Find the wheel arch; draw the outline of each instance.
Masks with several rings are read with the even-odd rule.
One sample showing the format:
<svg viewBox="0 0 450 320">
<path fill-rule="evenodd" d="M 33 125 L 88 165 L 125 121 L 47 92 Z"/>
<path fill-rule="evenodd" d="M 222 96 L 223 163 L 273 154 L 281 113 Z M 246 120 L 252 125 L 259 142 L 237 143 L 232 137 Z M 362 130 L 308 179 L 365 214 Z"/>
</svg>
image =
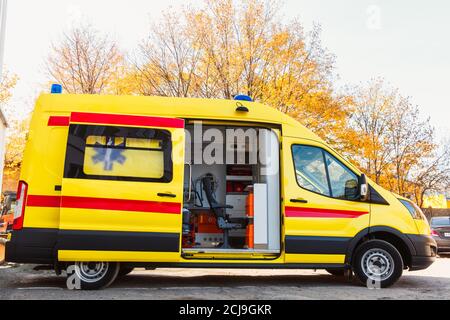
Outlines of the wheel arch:
<svg viewBox="0 0 450 320">
<path fill-rule="evenodd" d="M 405 266 L 411 267 L 411 262 L 412 256 L 416 255 L 416 251 L 414 246 L 410 239 L 404 234 L 398 230 L 391 227 L 385 226 L 376 226 L 362 229 L 350 242 L 346 254 L 345 264 L 351 265 L 354 252 L 357 247 L 362 243 L 368 240 L 372 239 L 376 239 L 383 240 L 393 245 L 400 253 L 404 262 Z"/>
</svg>

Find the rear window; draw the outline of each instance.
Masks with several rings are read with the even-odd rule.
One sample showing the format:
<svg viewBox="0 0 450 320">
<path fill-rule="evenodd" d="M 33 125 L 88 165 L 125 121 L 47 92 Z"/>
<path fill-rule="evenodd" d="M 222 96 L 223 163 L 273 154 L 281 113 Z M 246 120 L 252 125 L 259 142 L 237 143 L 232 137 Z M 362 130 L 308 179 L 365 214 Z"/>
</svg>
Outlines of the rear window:
<svg viewBox="0 0 450 320">
<path fill-rule="evenodd" d="M 71 125 L 69 131 L 64 177 L 69 178 L 130 181 L 167 182 L 172 181 L 172 161 L 171 156 L 172 148 L 170 131 L 158 129 L 122 127 L 77 125 Z"/>
<path fill-rule="evenodd" d="M 450 226 L 450 217 L 435 217 L 431 219 L 431 225 L 434 226 Z"/>
</svg>

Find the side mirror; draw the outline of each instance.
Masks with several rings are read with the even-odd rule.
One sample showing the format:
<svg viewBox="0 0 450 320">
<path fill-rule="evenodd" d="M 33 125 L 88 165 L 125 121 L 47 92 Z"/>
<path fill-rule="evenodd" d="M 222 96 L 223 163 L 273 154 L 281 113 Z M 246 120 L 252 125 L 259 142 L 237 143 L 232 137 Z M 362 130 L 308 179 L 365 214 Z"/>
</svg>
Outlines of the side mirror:
<svg viewBox="0 0 450 320">
<path fill-rule="evenodd" d="M 358 200 L 360 199 L 359 192 L 358 194 L 359 187 L 358 180 L 354 179 L 352 179 L 345 182 L 345 189 L 344 198 L 348 200 Z"/>
<path fill-rule="evenodd" d="M 360 178 L 360 198 L 362 201 L 366 201 L 369 200 L 369 186 L 367 182 L 367 179 L 365 174 L 362 174 Z"/>
</svg>

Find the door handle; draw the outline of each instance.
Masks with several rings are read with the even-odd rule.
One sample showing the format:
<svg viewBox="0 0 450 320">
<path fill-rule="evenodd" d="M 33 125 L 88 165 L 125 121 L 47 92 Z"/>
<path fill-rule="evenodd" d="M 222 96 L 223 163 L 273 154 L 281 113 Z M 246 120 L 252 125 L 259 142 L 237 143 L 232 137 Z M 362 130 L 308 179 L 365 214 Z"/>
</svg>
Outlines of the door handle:
<svg viewBox="0 0 450 320">
<path fill-rule="evenodd" d="M 297 203 L 308 203 L 308 201 L 302 198 L 297 198 L 295 199 L 290 199 L 290 202 Z"/>
<path fill-rule="evenodd" d="M 176 195 L 175 194 L 167 193 L 158 193 L 158 195 L 157 193 L 158 197 L 165 197 L 172 198 L 176 198 Z"/>
</svg>

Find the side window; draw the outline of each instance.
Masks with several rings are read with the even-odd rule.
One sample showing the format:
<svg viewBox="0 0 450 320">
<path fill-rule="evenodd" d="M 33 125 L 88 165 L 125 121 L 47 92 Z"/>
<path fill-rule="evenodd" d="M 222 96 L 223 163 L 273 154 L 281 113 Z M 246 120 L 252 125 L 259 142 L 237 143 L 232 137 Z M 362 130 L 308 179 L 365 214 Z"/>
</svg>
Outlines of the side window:
<svg viewBox="0 0 450 320">
<path fill-rule="evenodd" d="M 351 171 L 340 162 L 329 154 L 324 151 L 329 177 L 331 189 L 332 196 L 335 198 L 351 200 L 357 200 L 359 197 L 359 190 L 358 176 Z"/>
<path fill-rule="evenodd" d="M 308 190 L 325 195 L 331 196 L 326 173 L 326 169 L 323 154 L 321 149 L 314 147 L 298 145 L 294 145 L 292 149 L 295 167 L 297 181 L 300 186 Z"/>
<path fill-rule="evenodd" d="M 172 149 L 170 132 L 159 129 L 101 126 L 71 125 L 69 131 L 64 176 L 66 178 L 132 181 L 167 182 L 172 181 L 172 161 L 171 157 Z"/>
<path fill-rule="evenodd" d="M 359 199 L 359 189 L 358 176 L 327 152 L 322 149 L 317 147 L 298 145 L 294 145 L 292 149 L 297 182 L 302 188 L 324 195 L 340 199 L 355 200 Z"/>
</svg>

